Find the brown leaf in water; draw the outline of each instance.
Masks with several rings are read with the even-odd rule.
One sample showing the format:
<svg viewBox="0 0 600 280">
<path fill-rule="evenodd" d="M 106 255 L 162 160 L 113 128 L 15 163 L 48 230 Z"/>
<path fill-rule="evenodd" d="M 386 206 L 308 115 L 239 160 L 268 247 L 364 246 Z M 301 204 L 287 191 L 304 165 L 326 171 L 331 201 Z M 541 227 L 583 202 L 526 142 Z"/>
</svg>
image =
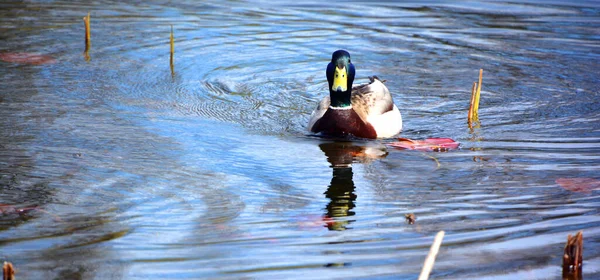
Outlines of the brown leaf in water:
<svg viewBox="0 0 600 280">
<path fill-rule="evenodd" d="M 33 53 L 12 53 L 8 52 L 6 53 L 0 53 L 0 60 L 11 63 L 27 64 L 32 65 L 36 65 L 51 64 L 56 63 L 56 60 L 52 57 L 48 55 L 37 54 Z"/>
<path fill-rule="evenodd" d="M 578 192 L 589 193 L 593 190 L 600 190 L 600 180 L 592 178 L 556 178 L 556 183 L 564 189 L 569 191 Z"/>
</svg>

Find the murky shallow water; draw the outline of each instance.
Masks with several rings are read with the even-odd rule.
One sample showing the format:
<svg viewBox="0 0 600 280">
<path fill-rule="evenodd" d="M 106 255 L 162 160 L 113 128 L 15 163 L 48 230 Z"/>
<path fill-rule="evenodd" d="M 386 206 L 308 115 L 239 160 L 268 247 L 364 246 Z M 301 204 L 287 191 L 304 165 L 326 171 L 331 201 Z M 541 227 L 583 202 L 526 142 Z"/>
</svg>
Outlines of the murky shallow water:
<svg viewBox="0 0 600 280">
<path fill-rule="evenodd" d="M 23 216 L 7 214 L 0 216 L 0 258 L 14 263 L 21 279 L 217 278 L 416 278 L 435 232 L 447 231 L 433 274 L 438 279 L 560 279 L 563 246 L 567 235 L 584 230 L 584 275 L 587 280 L 600 276 L 600 198 L 598 190 L 572 191 L 557 184 L 559 178 L 600 178 L 600 84 L 598 80 L 600 49 L 600 6 L 594 2 L 528 1 L 523 4 L 496 2 L 445 2 L 326 5 L 316 2 L 279 4 L 219 2 L 201 4 L 181 1 L 169 6 L 151 3 L 125 4 L 107 1 L 91 3 L 43 2 L 0 3 L 0 52 L 36 52 L 53 56 L 57 63 L 37 66 L 0 62 L 0 204 L 41 207 Z M 351 51 L 360 83 L 373 73 L 385 79 L 405 118 L 404 138 L 450 137 L 463 143 L 460 150 L 443 153 L 427 153 L 389 149 L 384 144 L 393 140 L 337 142 L 310 136 L 304 130 L 309 114 L 326 90 L 324 69 L 332 51 L 342 47 Z M 482 126 L 471 131 L 465 123 L 471 84 L 476 80 L 479 67 L 485 69 L 480 116 Z M 84 61 L 82 17 L 91 10 L 92 40 L 91 61 Z M 175 27 L 176 47 L 174 74 L 169 67 L 169 25 Z M 416 225 L 406 224 L 405 213 L 416 213 Z M 353 156 L 366 151 L 375 157 Z"/>
</svg>

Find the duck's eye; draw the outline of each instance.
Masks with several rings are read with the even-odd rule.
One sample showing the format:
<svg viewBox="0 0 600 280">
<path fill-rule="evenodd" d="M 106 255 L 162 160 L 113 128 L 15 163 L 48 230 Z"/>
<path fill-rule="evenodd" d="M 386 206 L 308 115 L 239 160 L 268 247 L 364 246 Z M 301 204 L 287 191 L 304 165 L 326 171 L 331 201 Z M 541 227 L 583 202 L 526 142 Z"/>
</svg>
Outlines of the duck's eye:
<svg viewBox="0 0 600 280">
<path fill-rule="evenodd" d="M 336 78 L 340 77 L 339 76 L 339 74 L 336 74 Z"/>
<path fill-rule="evenodd" d="M 345 77 L 345 75 L 342 75 L 342 77 Z"/>
</svg>

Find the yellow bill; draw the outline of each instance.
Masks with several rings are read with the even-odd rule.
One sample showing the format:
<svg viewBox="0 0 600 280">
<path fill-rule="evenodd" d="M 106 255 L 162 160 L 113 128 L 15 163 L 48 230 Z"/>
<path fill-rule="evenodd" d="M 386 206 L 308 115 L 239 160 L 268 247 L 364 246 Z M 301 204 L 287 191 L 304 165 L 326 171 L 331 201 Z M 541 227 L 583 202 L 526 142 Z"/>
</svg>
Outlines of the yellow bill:
<svg viewBox="0 0 600 280">
<path fill-rule="evenodd" d="M 332 88 L 333 91 L 337 91 L 339 90 L 343 92 L 347 91 L 347 77 L 346 68 L 344 67 L 341 68 L 335 67 L 335 73 Z"/>
</svg>

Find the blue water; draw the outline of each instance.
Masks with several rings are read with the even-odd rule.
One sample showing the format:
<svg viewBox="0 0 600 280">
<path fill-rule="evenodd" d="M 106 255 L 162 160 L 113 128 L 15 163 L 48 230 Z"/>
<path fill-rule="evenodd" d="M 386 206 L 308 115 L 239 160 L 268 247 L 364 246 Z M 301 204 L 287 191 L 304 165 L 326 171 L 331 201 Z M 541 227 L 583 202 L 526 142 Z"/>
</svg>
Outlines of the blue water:
<svg viewBox="0 0 600 280">
<path fill-rule="evenodd" d="M 501 1 L 385 3 L 262 2 L 196 1 L 125 3 L 114 1 L 75 3 L 68 1 L 1 2 L 0 7 L 0 53 L 25 52 L 52 56 L 57 63 L 38 65 L 0 62 L 0 203 L 18 207 L 38 206 L 27 214 L 0 213 L 0 259 L 14 263 L 20 279 L 55 279 L 290 278 L 297 279 L 366 278 L 417 279 L 434 234 L 443 229 L 446 234 L 431 277 L 437 279 L 560 279 L 563 248 L 568 234 L 584 231 L 584 278 L 600 277 L 600 189 L 597 185 L 561 186 L 559 178 L 600 180 L 600 65 L 600 5 L 594 1 L 527 1 L 521 4 Z M 371 74 L 384 79 L 404 117 L 403 138 L 450 137 L 462 143 L 460 149 L 442 153 L 398 150 L 388 146 L 395 139 L 338 141 L 310 135 L 305 128 L 311 112 L 326 93 L 325 68 L 333 50 L 347 48 L 357 69 L 357 83 L 366 82 Z M 479 126 L 470 129 L 466 122 L 471 86 L 478 78 L 479 69 L 484 69 Z M 91 12 L 90 61 L 84 59 L 83 16 Z M 175 37 L 174 66 L 169 66 L 169 35 L 172 24 Z M 415 213 L 416 224 L 407 224 L 404 214 Z"/>
</svg>

